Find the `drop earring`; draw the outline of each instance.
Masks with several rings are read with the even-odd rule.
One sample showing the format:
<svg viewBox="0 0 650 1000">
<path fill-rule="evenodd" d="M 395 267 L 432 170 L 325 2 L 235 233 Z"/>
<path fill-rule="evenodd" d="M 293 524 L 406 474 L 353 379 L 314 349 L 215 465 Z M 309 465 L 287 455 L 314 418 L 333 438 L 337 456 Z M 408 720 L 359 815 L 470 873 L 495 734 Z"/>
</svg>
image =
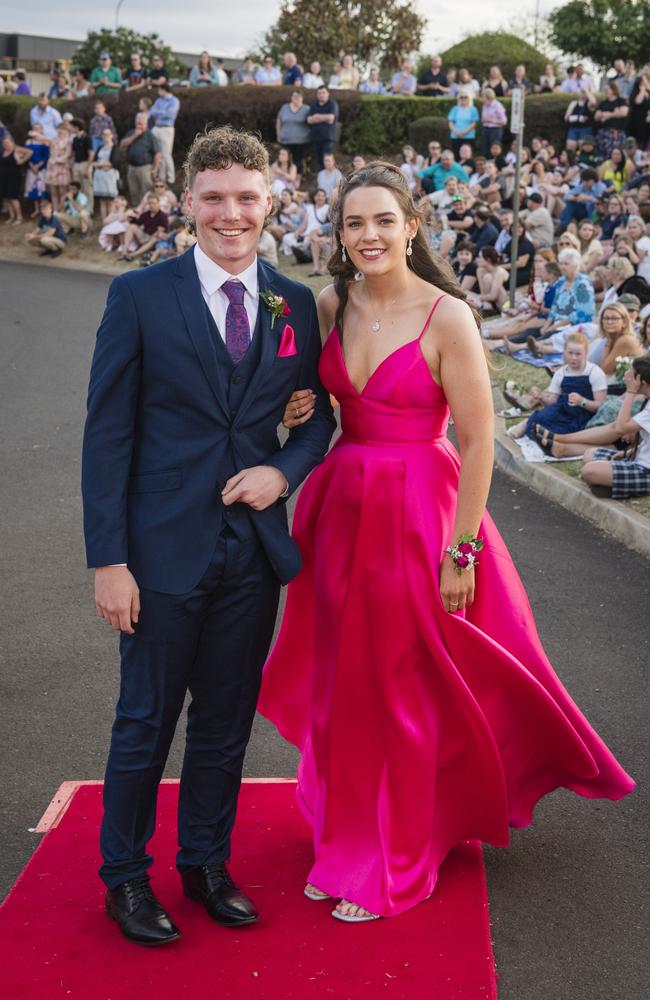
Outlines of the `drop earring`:
<svg viewBox="0 0 650 1000">
<path fill-rule="evenodd" d="M 343 263 L 346 263 L 347 259 L 345 244 L 341 244 L 341 258 Z"/>
<path fill-rule="evenodd" d="M 406 251 L 406 256 L 411 257 L 413 253 L 412 242 L 413 244 L 413 237 L 412 235 L 409 239 L 408 244 Z"/>
</svg>

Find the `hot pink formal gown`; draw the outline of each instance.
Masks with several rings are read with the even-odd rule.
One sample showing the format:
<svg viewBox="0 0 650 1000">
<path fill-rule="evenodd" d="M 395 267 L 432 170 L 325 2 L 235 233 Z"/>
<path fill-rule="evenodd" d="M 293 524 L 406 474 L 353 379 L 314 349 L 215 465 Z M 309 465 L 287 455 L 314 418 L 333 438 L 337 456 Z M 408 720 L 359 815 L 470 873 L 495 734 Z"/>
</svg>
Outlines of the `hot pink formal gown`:
<svg viewBox="0 0 650 1000">
<path fill-rule="evenodd" d="M 395 351 L 377 368 L 360 394 L 350 382 L 336 329 L 324 345 L 319 369 L 323 384 L 341 403 L 342 435 L 305 484 L 296 508 L 293 529 L 304 567 L 290 586 L 281 630 L 264 671 L 260 709 L 302 753 L 298 773 L 298 804 L 313 829 L 315 862 L 305 878 L 333 897 L 345 897 L 383 916 L 395 915 L 432 895 L 439 867 L 452 846 L 470 837 L 505 847 L 510 828 L 529 825 L 536 800 L 561 785 L 584 796 L 618 799 L 635 786 L 568 695 L 545 656 L 523 586 L 498 531 L 487 512 L 479 533 L 485 543 L 476 572 L 476 598 L 467 612 L 445 613 L 439 594 L 439 572 L 444 549 L 453 536 L 460 458 L 446 436 L 449 411 L 443 390 L 431 377 L 417 338 Z"/>
</svg>

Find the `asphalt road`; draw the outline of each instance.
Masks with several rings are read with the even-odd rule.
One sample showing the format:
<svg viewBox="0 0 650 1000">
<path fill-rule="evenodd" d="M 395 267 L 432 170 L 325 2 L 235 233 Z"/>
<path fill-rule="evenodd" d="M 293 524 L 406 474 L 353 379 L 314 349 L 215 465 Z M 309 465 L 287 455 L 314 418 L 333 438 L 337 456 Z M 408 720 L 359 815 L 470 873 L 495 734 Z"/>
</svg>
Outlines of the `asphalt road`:
<svg viewBox="0 0 650 1000">
<path fill-rule="evenodd" d="M 648 563 L 572 515 L 496 473 L 489 507 L 510 547 L 527 588 L 543 640 L 563 682 L 624 766 L 637 778 L 641 790 L 621 803 L 585 800 L 562 790 L 548 797 L 539 806 L 531 829 L 515 833 L 509 850 L 485 849 L 500 1000 L 646 1000 L 648 834 L 647 761 L 647 670 L 650 663 L 648 620 Z M 38 842 L 30 832 L 62 780 L 101 778 L 117 686 L 118 668 L 115 636 L 94 617 L 90 574 L 85 570 L 82 545 L 79 452 L 89 360 L 109 280 L 105 276 L 21 265 L 0 264 L 0 426 L 2 430 L 2 475 L 0 479 L 0 536 L 2 552 L 0 830 L 0 897 L 7 892 Z M 296 756 L 267 723 L 257 723 L 245 768 L 249 776 L 293 776 Z M 179 775 L 181 746 L 175 743 L 167 774 Z"/>
</svg>

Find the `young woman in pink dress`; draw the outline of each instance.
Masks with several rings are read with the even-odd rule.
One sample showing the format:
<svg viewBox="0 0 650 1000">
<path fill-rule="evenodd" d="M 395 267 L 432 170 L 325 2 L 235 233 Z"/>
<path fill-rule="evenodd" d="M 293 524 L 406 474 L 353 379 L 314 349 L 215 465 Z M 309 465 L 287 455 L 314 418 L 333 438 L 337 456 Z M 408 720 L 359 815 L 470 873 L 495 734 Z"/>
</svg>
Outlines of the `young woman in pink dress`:
<svg viewBox="0 0 650 1000">
<path fill-rule="evenodd" d="M 391 164 L 373 163 L 355 172 L 342 187 L 334 218 L 335 246 L 329 269 L 336 279 L 319 297 L 319 316 L 325 341 L 320 364 L 321 381 L 341 404 L 342 434 L 323 463 L 310 476 L 297 503 L 293 529 L 303 557 L 303 569 L 289 589 L 282 627 L 264 672 L 260 709 L 300 751 L 297 802 L 313 829 L 315 860 L 304 891 L 311 899 L 337 901 L 332 916 L 352 923 L 398 914 L 432 895 L 439 867 L 453 846 L 469 838 L 507 846 L 510 828 L 529 825 L 536 800 L 561 785 L 588 797 L 620 798 L 634 785 L 566 693 L 544 654 L 523 587 L 502 540 L 485 508 L 493 465 L 493 419 L 489 373 L 475 317 L 450 272 L 432 257 L 405 177 Z M 445 435 L 451 410 L 461 457 Z"/>
</svg>

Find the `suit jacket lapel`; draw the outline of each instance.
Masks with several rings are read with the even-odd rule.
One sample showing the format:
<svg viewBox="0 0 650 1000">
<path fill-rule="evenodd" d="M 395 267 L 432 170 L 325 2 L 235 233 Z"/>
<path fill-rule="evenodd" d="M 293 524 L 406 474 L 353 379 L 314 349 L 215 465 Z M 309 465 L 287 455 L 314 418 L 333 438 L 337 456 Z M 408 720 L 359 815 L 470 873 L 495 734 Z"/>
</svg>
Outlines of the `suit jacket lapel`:
<svg viewBox="0 0 650 1000">
<path fill-rule="evenodd" d="M 225 416 L 229 418 L 229 409 L 227 404 L 226 389 L 216 355 L 206 316 L 206 308 L 194 260 L 194 252 L 191 248 L 178 258 L 175 273 L 175 289 L 189 334 L 208 382 Z"/>
<path fill-rule="evenodd" d="M 260 348 L 259 362 L 250 380 L 238 411 L 238 418 L 243 416 L 246 410 L 255 398 L 260 387 L 269 375 L 279 346 L 280 332 L 282 320 L 276 320 L 272 329 L 270 312 L 260 295 L 267 290 L 273 291 L 273 280 L 274 272 L 266 267 L 262 262 L 258 260 L 258 285 L 259 299 L 257 329 L 258 334 L 261 339 Z"/>
</svg>

